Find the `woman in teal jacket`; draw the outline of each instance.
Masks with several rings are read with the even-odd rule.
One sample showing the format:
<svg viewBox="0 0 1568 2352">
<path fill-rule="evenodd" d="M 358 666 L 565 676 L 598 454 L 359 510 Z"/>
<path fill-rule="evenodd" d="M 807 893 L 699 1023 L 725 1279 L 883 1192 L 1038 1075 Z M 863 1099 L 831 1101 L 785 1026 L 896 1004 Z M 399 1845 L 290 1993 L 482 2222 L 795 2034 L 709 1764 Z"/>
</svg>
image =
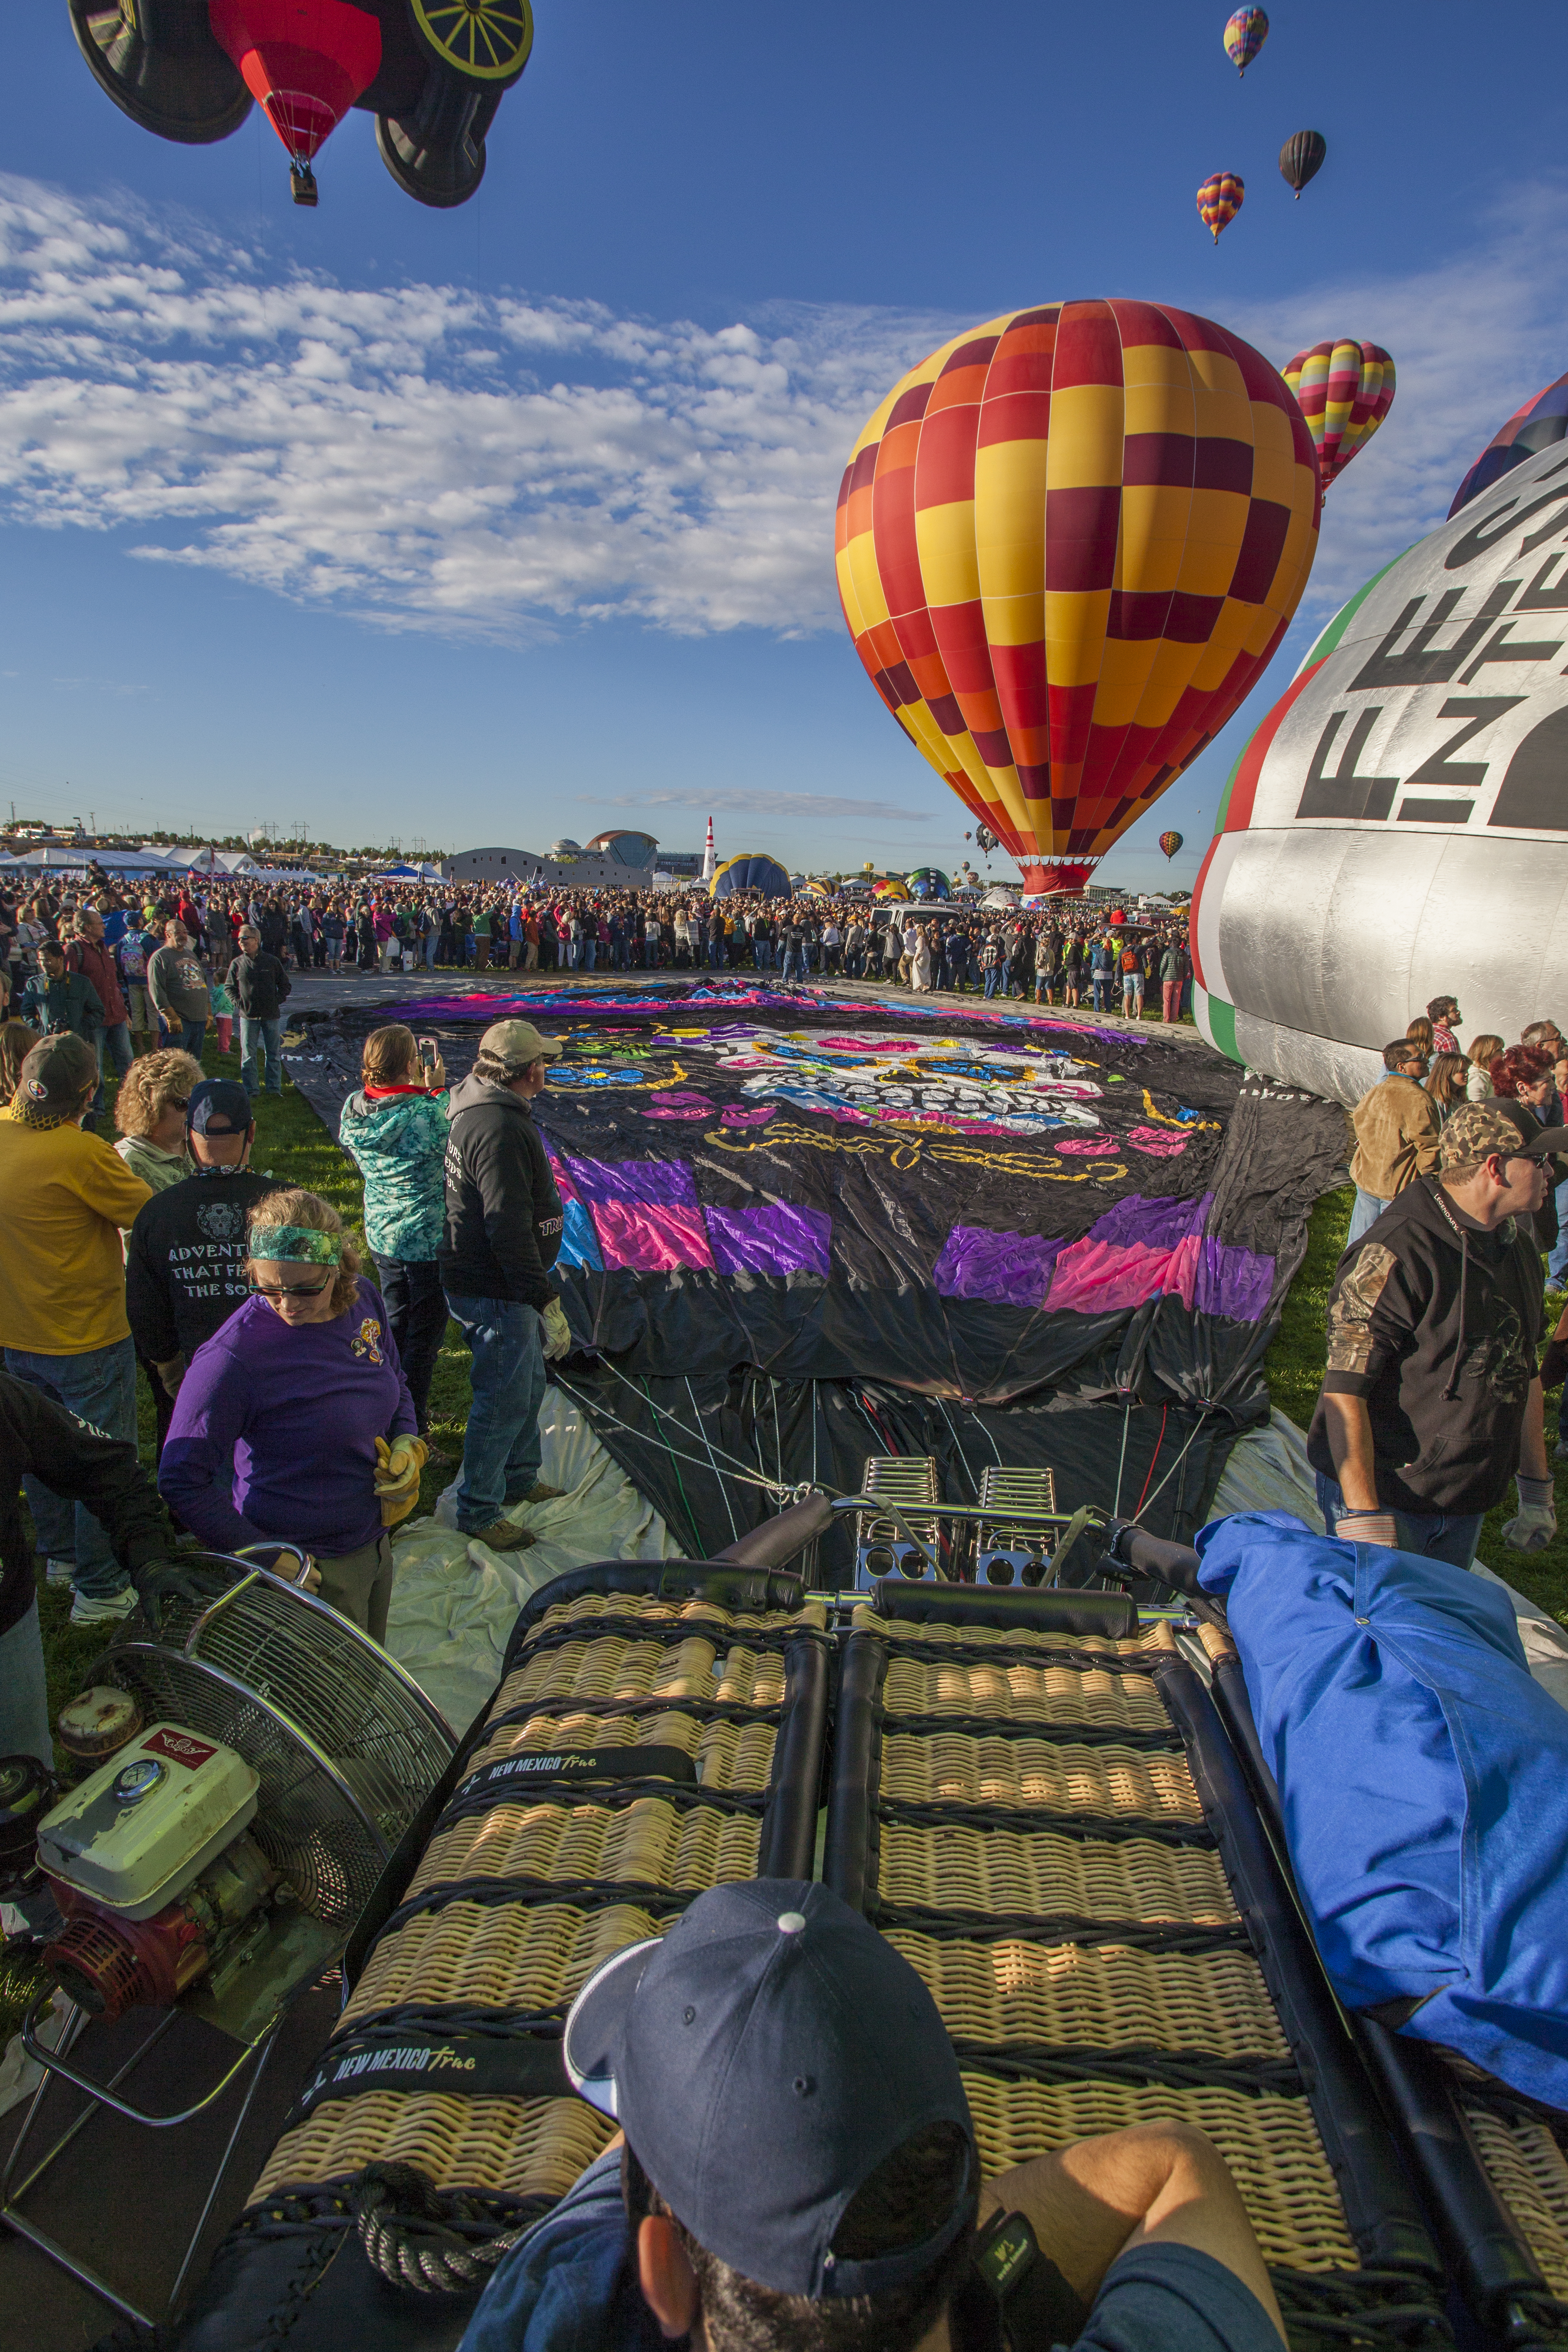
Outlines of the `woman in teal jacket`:
<svg viewBox="0 0 1568 2352">
<path fill-rule="evenodd" d="M 363 1088 L 348 1098 L 341 1117 L 340 1141 L 361 1170 L 364 1181 L 364 1230 L 377 1265 L 380 1288 L 422 1436 L 426 1434 L 429 1388 L 448 1315 L 437 1265 L 445 1214 L 444 1163 L 448 1130 L 446 1073 L 438 1053 L 429 1065 L 422 1062 L 413 1032 L 400 1024 L 373 1031 L 364 1043 L 362 1060 Z"/>
</svg>

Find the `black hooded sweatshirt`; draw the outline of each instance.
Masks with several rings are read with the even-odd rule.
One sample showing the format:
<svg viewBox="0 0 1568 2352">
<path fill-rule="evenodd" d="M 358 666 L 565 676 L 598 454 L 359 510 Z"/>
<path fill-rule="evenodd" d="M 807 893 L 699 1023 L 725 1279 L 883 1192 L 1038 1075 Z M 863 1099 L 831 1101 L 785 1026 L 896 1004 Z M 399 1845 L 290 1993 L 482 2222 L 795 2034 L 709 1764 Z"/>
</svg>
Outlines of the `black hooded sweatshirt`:
<svg viewBox="0 0 1568 2352">
<path fill-rule="evenodd" d="M 452 1091 L 448 1104 L 450 1126 L 445 1160 L 446 1220 L 438 1257 L 441 1280 L 447 1295 L 524 1302 L 542 1313 L 557 1293 L 548 1276 L 560 1250 L 564 1211 L 543 1145 L 527 1104 L 509 1088 L 469 1076 Z"/>
<path fill-rule="evenodd" d="M 1434 1177 L 1409 1184 L 1339 1263 L 1328 1313 L 1328 1367 L 1322 1392 L 1364 1398 L 1372 1425 L 1378 1504 L 1382 1509 L 1420 1515 L 1483 1513 L 1502 1500 L 1518 1464 L 1521 1436 L 1542 1321 L 1543 1274 L 1530 1221 L 1510 1219 L 1489 1234 L 1461 1212 Z M 1309 1433 L 1308 1455 L 1314 1469 L 1335 1477 L 1321 1397 Z"/>
<path fill-rule="evenodd" d="M 142 1468 L 133 1444 L 110 1439 L 28 1384 L 0 1372 L 0 1636 L 11 1630 L 35 1603 L 36 1589 L 33 1552 L 21 1511 L 21 1480 L 25 1474 L 37 1475 L 59 1495 L 87 1505 L 103 1525 L 121 1565 L 132 1571 L 169 1552 L 174 1538 L 155 1489 Z"/>
</svg>

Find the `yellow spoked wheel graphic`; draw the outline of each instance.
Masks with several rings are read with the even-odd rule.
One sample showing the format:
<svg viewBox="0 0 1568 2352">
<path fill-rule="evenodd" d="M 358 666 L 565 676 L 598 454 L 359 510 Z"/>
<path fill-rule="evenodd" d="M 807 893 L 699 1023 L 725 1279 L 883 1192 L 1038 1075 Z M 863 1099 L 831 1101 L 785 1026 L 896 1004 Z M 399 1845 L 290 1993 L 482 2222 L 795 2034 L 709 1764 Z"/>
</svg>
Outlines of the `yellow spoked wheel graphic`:
<svg viewBox="0 0 1568 2352">
<path fill-rule="evenodd" d="M 420 33 L 439 59 L 466 79 L 497 82 L 514 79 L 527 63 L 533 38 L 533 19 L 530 0 L 410 0 L 412 14 Z"/>
</svg>

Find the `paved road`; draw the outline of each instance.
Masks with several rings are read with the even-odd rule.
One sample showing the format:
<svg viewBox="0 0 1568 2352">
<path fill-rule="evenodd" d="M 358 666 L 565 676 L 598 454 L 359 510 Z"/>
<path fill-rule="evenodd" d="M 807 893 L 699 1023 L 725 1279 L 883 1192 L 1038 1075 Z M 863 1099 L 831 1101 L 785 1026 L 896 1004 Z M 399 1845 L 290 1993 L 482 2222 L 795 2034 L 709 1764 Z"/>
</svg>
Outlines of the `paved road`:
<svg viewBox="0 0 1568 2352">
<path fill-rule="evenodd" d="M 292 991 L 287 1005 L 289 1013 L 354 1007 L 363 1009 L 426 999 L 437 1005 L 443 997 L 485 994 L 505 997 L 551 992 L 565 985 L 590 994 L 707 979 L 770 984 L 776 975 L 748 971 L 717 974 L 671 970 L 657 973 L 530 973 L 491 971 L 483 973 L 450 971 L 362 974 L 291 973 Z M 983 1000 L 973 994 L 947 994 L 938 992 L 914 999 L 909 990 L 880 982 L 828 981 L 806 992 L 826 1001 L 888 1001 L 965 1015 L 982 1009 Z M 1213 1051 L 1191 1024 L 1165 1025 L 1158 1017 L 1131 1023 L 1116 1014 L 1040 1007 L 1041 1016 L 1127 1034 L 1147 1035 L 1210 1055 Z M 997 999 L 997 1005 L 1022 1012 L 1037 1010 L 1029 1002 Z"/>
</svg>

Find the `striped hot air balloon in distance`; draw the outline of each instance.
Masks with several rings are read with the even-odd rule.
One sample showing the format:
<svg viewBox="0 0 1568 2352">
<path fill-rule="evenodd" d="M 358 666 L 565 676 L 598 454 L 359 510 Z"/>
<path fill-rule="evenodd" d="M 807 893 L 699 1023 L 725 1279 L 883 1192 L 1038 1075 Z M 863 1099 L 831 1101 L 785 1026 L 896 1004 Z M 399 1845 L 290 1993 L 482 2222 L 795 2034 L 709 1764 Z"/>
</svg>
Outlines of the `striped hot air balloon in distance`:
<svg viewBox="0 0 1568 2352">
<path fill-rule="evenodd" d="M 1168 830 L 1158 835 L 1158 845 L 1168 862 L 1172 860 L 1184 845 L 1184 836 L 1179 831 Z"/>
<path fill-rule="evenodd" d="M 977 820 L 1018 860 L 1030 891 L 1072 890 L 1230 718 L 1270 659 L 1305 587 L 1316 546 L 1321 493 L 1311 443 L 1300 410 L 1275 369 L 1237 335 L 1174 307 L 1119 299 L 1045 305 L 997 318 L 942 346 L 895 384 L 860 433 L 840 488 L 837 523 L 838 585 L 847 624 L 864 667 L 901 728 Z"/>
<path fill-rule="evenodd" d="M 1226 22 L 1223 37 L 1226 52 L 1243 78 L 1247 67 L 1258 54 L 1268 35 L 1269 20 L 1264 9 L 1257 5 L 1237 9 Z"/>
<path fill-rule="evenodd" d="M 1293 134 L 1282 146 L 1279 161 L 1279 171 L 1299 201 L 1302 190 L 1316 175 L 1326 158 L 1327 145 L 1322 134 L 1314 130 L 1305 130 Z"/>
<path fill-rule="evenodd" d="M 1221 232 L 1238 213 L 1245 200 L 1245 184 L 1238 175 L 1229 172 L 1216 172 L 1203 183 L 1196 194 L 1196 205 L 1205 226 L 1208 227 L 1216 245 Z"/>
<path fill-rule="evenodd" d="M 1390 355 L 1378 345 L 1342 339 L 1322 341 L 1293 357 L 1283 369 L 1284 379 L 1298 399 L 1315 446 L 1325 491 L 1378 428 L 1390 409 L 1395 392 L 1395 366 Z"/>
</svg>

